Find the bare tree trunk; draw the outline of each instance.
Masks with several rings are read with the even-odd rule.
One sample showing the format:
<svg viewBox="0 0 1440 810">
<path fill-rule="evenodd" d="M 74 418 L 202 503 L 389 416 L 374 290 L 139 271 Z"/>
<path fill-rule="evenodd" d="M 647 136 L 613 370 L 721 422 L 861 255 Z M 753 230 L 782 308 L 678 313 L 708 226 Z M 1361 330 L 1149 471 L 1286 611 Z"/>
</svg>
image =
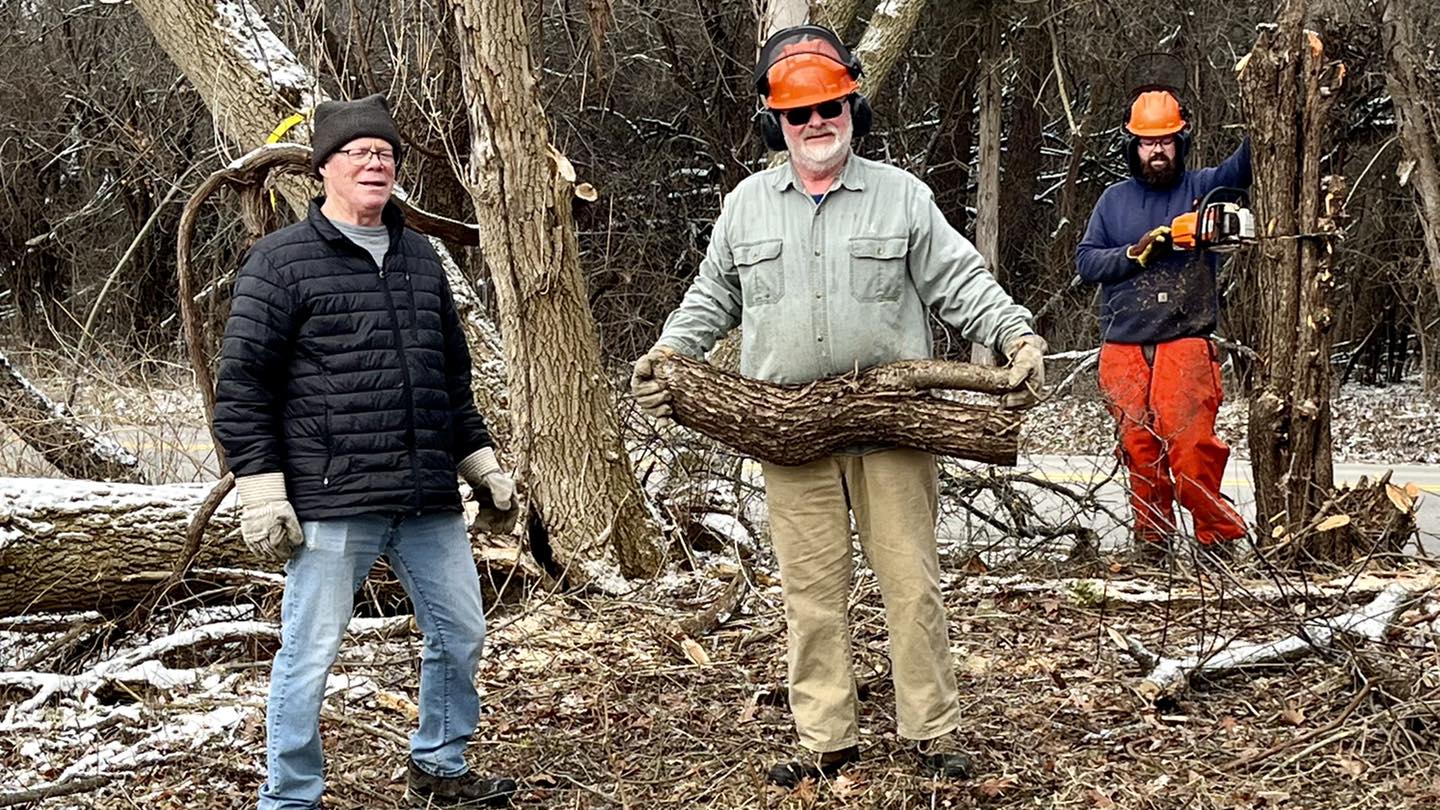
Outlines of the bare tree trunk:
<svg viewBox="0 0 1440 810">
<path fill-rule="evenodd" d="M 1440 302 L 1440 111 L 1437 107 L 1440 88 L 1429 81 L 1416 26 L 1424 16 L 1411 0 L 1386 0 L 1381 9 L 1382 34 L 1386 53 L 1387 86 L 1393 102 L 1399 135 L 1406 157 L 1414 163 L 1409 178 L 1415 191 L 1426 251 L 1429 275 L 1436 294 L 1436 300 Z M 1440 384 L 1429 368 L 1425 368 L 1426 387 L 1432 389 Z"/>
<path fill-rule="evenodd" d="M 979 178 L 976 212 L 976 247 L 984 258 L 992 274 L 999 278 L 1003 277 L 999 266 L 1000 194 L 1000 177 L 1003 95 L 1000 73 L 1004 57 L 1000 40 L 999 19 L 987 21 L 977 82 L 977 94 L 979 98 L 979 146 L 977 166 Z M 995 365 L 996 359 L 991 348 L 974 343 L 971 362 L 982 365 Z"/>
<path fill-rule="evenodd" d="M 298 111 L 305 111 L 326 98 L 317 80 L 271 30 L 257 9 L 244 0 L 218 6 L 205 0 L 142 0 L 136 5 L 159 44 L 186 75 L 212 113 L 216 125 L 225 138 L 247 151 L 264 144 L 277 125 Z M 475 367 L 477 403 L 498 441 L 509 434 L 504 387 L 505 367 L 493 325 L 486 321 L 467 280 L 437 240 L 433 243 L 446 263 L 450 283 L 467 330 Z M 303 213 L 314 190 L 313 184 L 294 177 L 278 181 L 276 187 L 294 213 Z M 285 140 L 298 142 L 306 139 L 306 122 L 287 130 Z M 209 398 L 207 368 L 196 365 L 203 393 Z M 196 280 L 181 278 L 182 290 L 188 282 L 194 289 Z M 200 354 L 213 354 L 211 346 L 201 347 Z M 396 197 L 405 193 L 397 188 Z"/>
<path fill-rule="evenodd" d="M 757 43 L 761 43 L 776 31 L 806 23 L 810 10 L 808 0 L 767 0 L 764 10 L 757 22 Z"/>
<path fill-rule="evenodd" d="M 138 459 L 114 441 L 100 434 L 68 413 L 64 406 L 50 399 L 31 383 L 0 352 L 0 423 L 11 430 L 63 474 L 70 477 L 143 484 L 145 477 L 139 467 Z M 0 532 L 0 548 L 4 547 L 4 535 Z"/>
<path fill-rule="evenodd" d="M 1261 537 L 1278 537 L 1295 533 L 1321 511 L 1333 488 L 1330 421 L 1330 355 L 1332 315 L 1328 300 L 1333 286 L 1331 243 L 1345 195 L 1342 177 L 1325 178 L 1328 194 L 1323 201 L 1320 168 L 1325 128 L 1335 94 L 1321 85 L 1326 69 L 1320 41 L 1301 29 L 1307 8 L 1305 0 L 1289 0 L 1276 27 L 1262 32 L 1240 73 L 1239 82 L 1255 153 L 1255 203 L 1259 233 L 1279 237 L 1262 241 L 1254 272 L 1258 275 L 1260 359 L 1250 411 L 1249 434 Z"/>
<path fill-rule="evenodd" d="M 510 369 L 511 413 L 519 467 L 546 522 L 553 559 L 577 582 L 593 577 L 592 563 L 614 557 L 626 576 L 649 576 L 659 571 L 664 561 L 659 530 L 648 511 L 621 440 L 616 413 L 601 361 L 596 327 L 587 302 L 571 208 L 575 176 L 569 161 L 552 147 L 529 51 L 530 40 L 520 0 L 465 0 L 456 4 L 454 17 L 461 44 L 462 77 L 473 131 L 469 181 L 480 224 L 481 242 L 493 275 Z"/>
</svg>

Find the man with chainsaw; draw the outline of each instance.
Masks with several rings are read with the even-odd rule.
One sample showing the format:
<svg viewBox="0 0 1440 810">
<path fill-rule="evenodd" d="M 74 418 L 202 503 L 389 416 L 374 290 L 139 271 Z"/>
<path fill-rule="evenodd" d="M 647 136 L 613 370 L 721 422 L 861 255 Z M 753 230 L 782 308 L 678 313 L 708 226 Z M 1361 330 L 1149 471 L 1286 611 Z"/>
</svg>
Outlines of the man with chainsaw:
<svg viewBox="0 0 1440 810">
<path fill-rule="evenodd" d="M 765 43 L 753 80 L 765 106 L 758 115 L 767 146 L 789 152 L 788 162 L 745 178 L 725 199 L 697 277 L 666 323 L 657 344 L 634 367 L 632 391 L 647 414 L 668 417 L 670 392 L 654 375 L 654 363 L 669 351 L 700 358 L 733 327 L 742 326 L 741 373 L 773 383 L 802 383 L 894 361 L 931 357 L 932 339 L 927 319 L 931 310 L 970 339 L 1008 357 L 1013 404 L 1028 404 L 1043 386 L 1044 341 L 1030 330 L 1031 315 L 996 283 L 976 249 L 947 223 L 924 182 L 900 169 L 855 155 L 850 145 L 871 126 L 871 107 L 858 92 L 859 62 L 829 29 L 806 25 L 779 31 Z M 852 510 L 862 549 L 877 578 L 886 609 L 900 736 L 910 741 L 924 775 L 963 779 L 970 767 L 957 733 L 960 709 L 940 588 L 936 541 L 937 467 L 931 454 L 896 447 L 857 447 L 802 466 L 762 465 L 773 541 L 781 575 L 788 633 L 789 700 L 804 752 L 768 771 L 771 783 L 791 787 L 808 777 L 828 776 L 861 756 L 847 611 L 853 568 L 850 531 Z"/>
<path fill-rule="evenodd" d="M 1197 203 L 1218 187 L 1248 187 L 1251 182 L 1251 152 L 1248 138 L 1219 166 L 1189 171 L 1185 165 L 1191 137 L 1185 114 L 1173 90 L 1151 87 L 1134 96 L 1126 123 L 1125 157 L 1132 177 L 1107 187 L 1099 199 L 1076 255 L 1080 277 L 1101 284 L 1099 382 L 1118 427 L 1120 454 L 1129 471 L 1137 553 L 1147 562 L 1165 562 L 1178 530 L 1173 503 L 1176 499 L 1192 514 L 1195 535 L 1207 559 L 1228 557 L 1232 542 L 1246 534 L 1245 522 L 1219 489 L 1230 449 L 1215 433 L 1215 418 L 1223 396 L 1217 347 L 1210 336 L 1217 326 L 1219 257 L 1196 243 Z"/>
<path fill-rule="evenodd" d="M 214 428 L 236 480 L 242 538 L 253 554 L 285 565 L 280 647 L 273 662 L 266 716 L 266 780 L 259 790 L 259 810 L 320 808 L 324 781 L 319 722 L 328 676 L 352 614 L 354 593 L 383 554 L 410 598 L 424 641 L 420 664 L 418 729 L 410 736 L 406 795 L 430 807 L 507 804 L 517 784 L 469 772 L 463 752 L 479 721 L 479 698 L 474 679 L 485 633 L 482 597 L 462 513 L 456 473 L 466 479 L 481 504 L 481 522 L 498 531 L 515 522 L 514 481 L 499 467 L 490 435 L 472 399 L 468 347 L 441 262 L 427 240 L 408 228 L 391 198 L 401 142 L 383 96 L 321 103 L 314 113 L 312 169 L 325 185 L 304 220 L 270 234 L 253 245 L 237 277 L 223 340 L 216 389 Z"/>
</svg>

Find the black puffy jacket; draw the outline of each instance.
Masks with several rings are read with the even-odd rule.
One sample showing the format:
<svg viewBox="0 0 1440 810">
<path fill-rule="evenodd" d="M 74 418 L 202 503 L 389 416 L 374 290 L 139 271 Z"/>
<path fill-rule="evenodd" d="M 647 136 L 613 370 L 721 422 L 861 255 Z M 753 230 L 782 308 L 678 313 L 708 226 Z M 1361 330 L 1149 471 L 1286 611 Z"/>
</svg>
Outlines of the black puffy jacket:
<svg viewBox="0 0 1440 810">
<path fill-rule="evenodd" d="M 321 212 L 318 199 L 311 204 L 307 219 L 268 235 L 252 247 L 237 278 L 221 350 L 214 429 L 236 477 L 283 471 L 291 503 L 301 519 L 337 518 L 362 514 L 413 514 L 460 509 L 456 462 L 491 441 L 473 400 L 468 349 L 440 260 L 423 236 L 405 228 L 401 211 L 390 203 L 382 213 L 392 241 L 383 268 L 377 268 L 370 254 L 344 237 Z"/>
</svg>

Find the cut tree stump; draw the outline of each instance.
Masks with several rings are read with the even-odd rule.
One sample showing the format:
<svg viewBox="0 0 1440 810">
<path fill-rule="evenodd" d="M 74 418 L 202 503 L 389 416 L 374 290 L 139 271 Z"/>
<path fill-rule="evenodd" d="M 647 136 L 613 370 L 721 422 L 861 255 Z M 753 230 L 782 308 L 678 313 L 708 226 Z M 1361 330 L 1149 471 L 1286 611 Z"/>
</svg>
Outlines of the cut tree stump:
<svg viewBox="0 0 1440 810">
<path fill-rule="evenodd" d="M 779 465 L 800 465 L 819 459 L 841 448 L 860 445 L 892 445 L 998 465 L 1015 465 L 1022 417 L 1019 412 L 936 397 L 933 388 L 1000 394 L 1009 391 L 1006 370 L 938 360 L 906 361 L 874 367 L 858 374 L 819 380 L 801 385 L 780 385 L 753 380 L 683 355 L 671 354 L 654 364 L 656 378 L 670 387 L 674 420 L 728 445 L 740 453 Z"/>
</svg>

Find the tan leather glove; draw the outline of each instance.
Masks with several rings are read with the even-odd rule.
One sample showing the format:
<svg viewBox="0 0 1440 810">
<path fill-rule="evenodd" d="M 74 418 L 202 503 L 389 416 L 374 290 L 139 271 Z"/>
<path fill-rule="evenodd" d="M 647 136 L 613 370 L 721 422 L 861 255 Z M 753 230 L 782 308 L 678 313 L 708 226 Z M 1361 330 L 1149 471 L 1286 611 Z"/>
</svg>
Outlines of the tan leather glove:
<svg viewBox="0 0 1440 810">
<path fill-rule="evenodd" d="M 1139 263 L 1142 268 L 1147 268 L 1150 260 L 1169 251 L 1172 247 L 1172 230 L 1170 226 L 1166 225 L 1157 227 L 1149 231 L 1135 244 L 1128 248 L 1126 253 L 1127 257 Z"/>
<path fill-rule="evenodd" d="M 304 543 L 303 534 L 297 516 L 288 500 L 283 473 L 276 472 L 237 477 L 235 483 L 241 506 L 241 529 L 242 539 L 253 554 L 264 560 L 283 563 Z"/>
<path fill-rule="evenodd" d="M 1011 391 L 1002 398 L 1003 406 L 1009 408 L 1022 408 L 1032 406 L 1038 402 L 1042 394 L 1045 381 L 1044 356 L 1048 346 L 1039 335 L 1028 334 L 1011 341 L 1005 348 L 1005 354 L 1010 359 L 1008 385 Z"/>
<path fill-rule="evenodd" d="M 500 468 L 493 448 L 486 446 L 469 455 L 459 463 L 458 468 L 461 475 L 469 484 L 478 507 L 478 512 L 474 525 L 482 531 L 494 534 L 507 534 L 512 531 L 518 519 L 519 509 L 515 501 L 516 481 Z"/>
<path fill-rule="evenodd" d="M 655 378 L 653 366 L 655 362 L 673 353 L 669 347 L 657 346 L 635 361 L 630 382 L 632 395 L 645 413 L 653 418 L 661 420 L 668 420 L 673 412 L 670 403 L 672 396 L 668 386 Z"/>
</svg>

